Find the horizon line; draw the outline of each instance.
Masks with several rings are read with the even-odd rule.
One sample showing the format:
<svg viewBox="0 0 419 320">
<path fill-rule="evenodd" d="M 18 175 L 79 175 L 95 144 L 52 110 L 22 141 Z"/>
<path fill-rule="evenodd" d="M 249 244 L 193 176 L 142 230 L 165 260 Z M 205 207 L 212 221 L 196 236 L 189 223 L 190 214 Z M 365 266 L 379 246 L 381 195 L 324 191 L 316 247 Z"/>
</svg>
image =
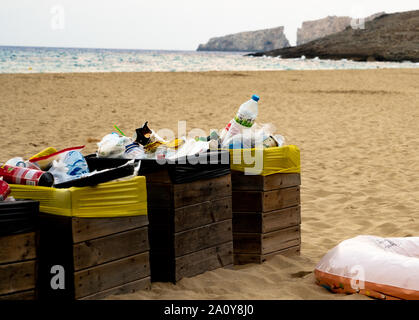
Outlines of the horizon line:
<svg viewBox="0 0 419 320">
<path fill-rule="evenodd" d="M 193 50 L 189 49 L 151 49 L 129 48 L 123 48 L 101 47 L 85 47 L 73 46 L 75 47 L 69 46 L 55 46 L 33 45 L 8 45 L 0 44 L 0 48 L 4 47 L 23 48 L 33 48 L 54 49 L 90 49 L 111 50 L 129 50 L 158 51 L 184 51 L 197 52 L 197 49 Z"/>
</svg>

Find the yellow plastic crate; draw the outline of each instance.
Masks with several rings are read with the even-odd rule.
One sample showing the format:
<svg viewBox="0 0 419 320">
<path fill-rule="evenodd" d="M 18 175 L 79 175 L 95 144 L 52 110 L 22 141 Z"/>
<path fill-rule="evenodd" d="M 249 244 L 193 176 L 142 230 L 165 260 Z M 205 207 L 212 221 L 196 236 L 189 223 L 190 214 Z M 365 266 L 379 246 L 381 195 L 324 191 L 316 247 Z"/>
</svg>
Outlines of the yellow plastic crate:
<svg viewBox="0 0 419 320">
<path fill-rule="evenodd" d="M 278 173 L 300 173 L 301 169 L 300 158 L 300 151 L 298 147 L 294 145 L 289 145 L 281 147 L 242 149 L 230 149 L 230 162 L 231 170 L 244 172 L 248 174 L 260 175 L 265 176 Z"/>
<path fill-rule="evenodd" d="M 30 199 L 40 201 L 40 211 L 46 213 L 65 216 L 90 218 L 109 217 L 119 217 L 143 215 L 147 215 L 147 203 L 146 180 L 144 176 L 139 176 L 129 180 L 103 183 L 92 187 L 73 187 L 66 189 L 59 189 L 47 187 L 43 187 L 11 184 L 11 195 L 18 199 Z"/>
</svg>

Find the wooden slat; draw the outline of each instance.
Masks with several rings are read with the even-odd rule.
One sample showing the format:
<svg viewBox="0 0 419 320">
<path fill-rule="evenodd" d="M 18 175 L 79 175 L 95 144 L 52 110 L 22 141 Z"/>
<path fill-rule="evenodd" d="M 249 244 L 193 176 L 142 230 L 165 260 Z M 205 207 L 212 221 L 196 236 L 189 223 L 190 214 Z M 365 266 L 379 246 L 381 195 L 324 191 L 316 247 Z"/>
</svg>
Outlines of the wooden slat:
<svg viewBox="0 0 419 320">
<path fill-rule="evenodd" d="M 36 260 L 31 260 L 29 261 L 6 264 L 0 265 L 0 294 L 7 294 L 31 289 L 35 288 L 35 284 Z"/>
<path fill-rule="evenodd" d="M 134 293 L 141 290 L 147 290 L 151 288 L 151 284 L 150 277 L 147 277 L 142 279 L 134 281 L 106 290 L 99 292 L 98 293 L 81 298 L 80 300 L 100 300 L 112 295 L 129 294 Z"/>
<path fill-rule="evenodd" d="M 263 207 L 263 212 L 271 211 L 298 205 L 300 204 L 300 187 L 299 186 L 295 187 L 292 187 L 281 189 L 264 192 Z"/>
<path fill-rule="evenodd" d="M 200 250 L 227 242 L 232 240 L 232 223 L 231 218 L 227 220 L 223 221 L 200 227 L 175 234 L 174 239 L 175 256 L 177 257 Z"/>
<path fill-rule="evenodd" d="M 159 227 L 161 229 L 167 229 L 169 225 L 174 225 L 174 232 L 179 232 L 215 222 L 232 218 L 232 198 L 230 196 L 224 198 L 183 207 L 177 209 L 167 208 L 159 208 L 153 207 L 149 208 L 148 213 L 151 228 Z"/>
<path fill-rule="evenodd" d="M 148 225 L 148 219 L 147 215 L 139 215 L 141 216 L 124 217 L 102 218 L 80 218 L 76 217 L 72 218 L 72 226 L 73 242 L 76 243 L 97 238 L 132 229 L 142 227 Z"/>
<path fill-rule="evenodd" d="M 175 210 L 174 221 L 174 232 L 180 232 L 189 229 L 232 218 L 232 198 L 233 197 L 229 196 L 224 198 L 216 200 L 211 201 L 207 201 L 199 204 L 179 208 Z"/>
<path fill-rule="evenodd" d="M 74 273 L 75 297 L 76 299 L 84 297 L 134 281 L 144 278 L 150 275 L 149 258 L 149 252 L 145 252 L 140 254 L 115 261 L 80 271 Z"/>
<path fill-rule="evenodd" d="M 219 177 L 210 179 L 198 180 L 193 182 L 181 184 L 177 184 L 173 185 L 173 194 L 174 208 L 177 208 L 190 205 L 218 199 L 227 197 L 232 195 L 231 186 L 231 174 L 230 174 Z"/>
<path fill-rule="evenodd" d="M 268 233 L 263 234 L 259 233 L 234 233 L 233 236 L 234 254 L 242 253 L 267 254 L 268 253 L 284 249 L 301 244 L 300 229 L 300 225 L 291 227 Z"/>
<path fill-rule="evenodd" d="M 5 295 L 0 295 L 0 301 L 9 300 L 35 300 L 36 298 L 35 290 L 28 290 L 26 291 L 18 292 Z"/>
<path fill-rule="evenodd" d="M 263 191 L 264 183 L 264 177 L 260 175 L 246 175 L 242 172 L 236 171 L 232 171 L 231 174 L 232 186 L 232 190 L 235 191 Z"/>
<path fill-rule="evenodd" d="M 266 191 L 274 190 L 278 188 L 285 188 L 302 185 L 301 184 L 301 178 L 300 174 L 296 173 L 278 173 L 280 174 L 275 174 L 262 177 L 264 178 L 263 190 Z"/>
<path fill-rule="evenodd" d="M 149 250 L 148 239 L 148 226 L 135 229 L 92 240 L 88 240 L 74 245 L 73 249 L 74 265 L 75 271 L 122 258 L 143 252 Z"/>
<path fill-rule="evenodd" d="M 264 233 L 273 231 L 301 224 L 300 210 L 300 206 L 295 206 L 293 207 L 272 211 L 265 213 L 244 213 L 246 212 L 233 213 L 233 233 Z"/>
<path fill-rule="evenodd" d="M 176 258 L 175 265 L 175 280 L 178 281 L 184 277 L 191 277 L 201 273 L 223 267 L 228 266 L 233 264 L 233 245 L 231 241 L 230 242 L 213 247 L 202 250 Z"/>
<path fill-rule="evenodd" d="M 266 212 L 285 208 L 298 205 L 300 204 L 300 187 L 291 187 L 263 192 L 255 191 L 233 191 L 233 212 Z"/>
<path fill-rule="evenodd" d="M 296 173 L 280 173 L 266 176 L 254 175 L 246 175 L 242 172 L 232 171 L 232 185 L 233 191 L 267 191 L 295 186 L 301 185 L 301 179 L 300 174 Z"/>
<path fill-rule="evenodd" d="M 272 211 L 267 213 L 263 213 L 263 222 L 262 233 L 266 233 L 286 228 L 298 225 L 301 223 L 301 206 L 295 206 L 289 208 L 278 210 Z"/>
<path fill-rule="evenodd" d="M 25 233 L 14 235 L 0 237 L 0 264 L 20 261 L 25 260 L 36 259 L 36 232 L 31 232 L 29 233 Z"/>
<path fill-rule="evenodd" d="M 299 255 L 300 251 L 300 245 L 297 245 L 292 247 L 280 250 L 267 254 L 262 255 L 258 254 L 234 254 L 234 263 L 235 265 L 239 265 L 251 263 L 262 263 L 272 258 L 277 255 L 289 256 L 298 255 Z"/>
<path fill-rule="evenodd" d="M 301 241 L 300 230 L 300 226 L 295 226 L 284 229 L 278 231 L 274 231 L 269 233 L 263 234 L 262 241 L 263 246 L 262 247 L 262 254 L 267 254 L 276 251 L 299 245 L 300 245 Z"/>
</svg>

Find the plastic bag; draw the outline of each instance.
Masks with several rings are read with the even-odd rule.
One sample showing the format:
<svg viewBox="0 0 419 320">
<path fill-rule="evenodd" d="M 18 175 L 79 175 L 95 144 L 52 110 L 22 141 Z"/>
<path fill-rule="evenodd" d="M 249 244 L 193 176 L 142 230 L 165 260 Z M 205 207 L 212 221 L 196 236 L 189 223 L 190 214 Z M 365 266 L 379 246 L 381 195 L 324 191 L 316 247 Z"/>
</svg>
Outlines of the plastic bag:
<svg viewBox="0 0 419 320">
<path fill-rule="evenodd" d="M 55 184 L 58 184 L 72 180 L 80 178 L 85 175 L 89 173 L 88 165 L 83 156 L 80 152 L 76 151 L 69 151 L 58 159 L 53 161 L 52 166 L 49 171 L 54 177 Z"/>
<path fill-rule="evenodd" d="M 275 142 L 277 141 L 273 138 L 273 134 L 275 131 L 275 127 L 270 124 L 263 124 L 261 125 L 255 124 L 250 128 L 243 128 L 240 132 L 230 136 L 223 139 L 221 145 L 222 148 L 237 149 L 246 149 L 258 147 L 263 147 L 263 144 L 266 139 L 271 139 Z M 278 135 L 280 140 L 282 146 L 284 139 L 283 137 Z M 274 146 L 279 146 L 277 145 L 271 145 Z"/>
<path fill-rule="evenodd" d="M 103 137 L 103 138 L 98 144 L 98 157 L 119 158 L 123 158 L 125 151 L 125 146 L 131 143 L 131 141 L 128 137 L 120 136 L 116 133 L 112 133 Z"/>
<path fill-rule="evenodd" d="M 121 136 L 115 132 L 105 136 L 98 144 L 98 149 L 97 154 L 99 158 L 111 158 L 134 159 L 140 159 L 145 157 L 144 147 L 140 145 L 132 140 L 132 139 L 125 136 Z"/>
</svg>

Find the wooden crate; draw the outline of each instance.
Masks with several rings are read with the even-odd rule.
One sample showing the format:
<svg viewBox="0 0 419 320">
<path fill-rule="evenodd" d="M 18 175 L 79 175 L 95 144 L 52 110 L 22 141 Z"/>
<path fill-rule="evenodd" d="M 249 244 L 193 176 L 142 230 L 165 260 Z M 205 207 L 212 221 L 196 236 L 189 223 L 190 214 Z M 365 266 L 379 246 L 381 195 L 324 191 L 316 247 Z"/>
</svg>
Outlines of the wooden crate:
<svg viewBox="0 0 419 320">
<path fill-rule="evenodd" d="M 301 219 L 300 196 L 300 174 L 275 174 L 266 176 L 252 175 L 245 175 L 240 172 L 232 171 L 232 184 L 233 194 L 232 198 L 233 214 L 233 232 L 234 264 L 260 263 L 278 254 L 290 255 L 300 253 L 301 233 L 300 229 Z"/>
<path fill-rule="evenodd" d="M 88 218 L 68 217 L 46 214 L 40 214 L 40 299 L 100 299 L 110 295 L 134 292 L 140 290 L 149 288 L 150 281 L 148 226 L 148 219 L 147 215 L 127 217 L 105 218 Z M 65 289 L 52 289 L 50 284 L 52 276 L 51 269 L 54 265 L 60 265 L 64 267 L 65 273 Z"/>
<path fill-rule="evenodd" d="M 34 300 L 36 296 L 37 253 L 36 247 L 37 239 L 37 232 L 28 232 L 19 234 L 0 237 L 0 300 Z"/>
<path fill-rule="evenodd" d="M 184 277 L 190 277 L 211 270 L 222 267 L 231 267 L 233 263 L 232 220 L 232 202 L 231 175 L 229 174 L 214 178 L 196 180 L 192 182 L 177 184 L 172 183 L 167 170 L 162 170 L 157 172 L 146 174 L 148 211 L 150 222 L 150 253 L 151 275 L 152 281 L 168 281 L 175 282 Z"/>
</svg>

